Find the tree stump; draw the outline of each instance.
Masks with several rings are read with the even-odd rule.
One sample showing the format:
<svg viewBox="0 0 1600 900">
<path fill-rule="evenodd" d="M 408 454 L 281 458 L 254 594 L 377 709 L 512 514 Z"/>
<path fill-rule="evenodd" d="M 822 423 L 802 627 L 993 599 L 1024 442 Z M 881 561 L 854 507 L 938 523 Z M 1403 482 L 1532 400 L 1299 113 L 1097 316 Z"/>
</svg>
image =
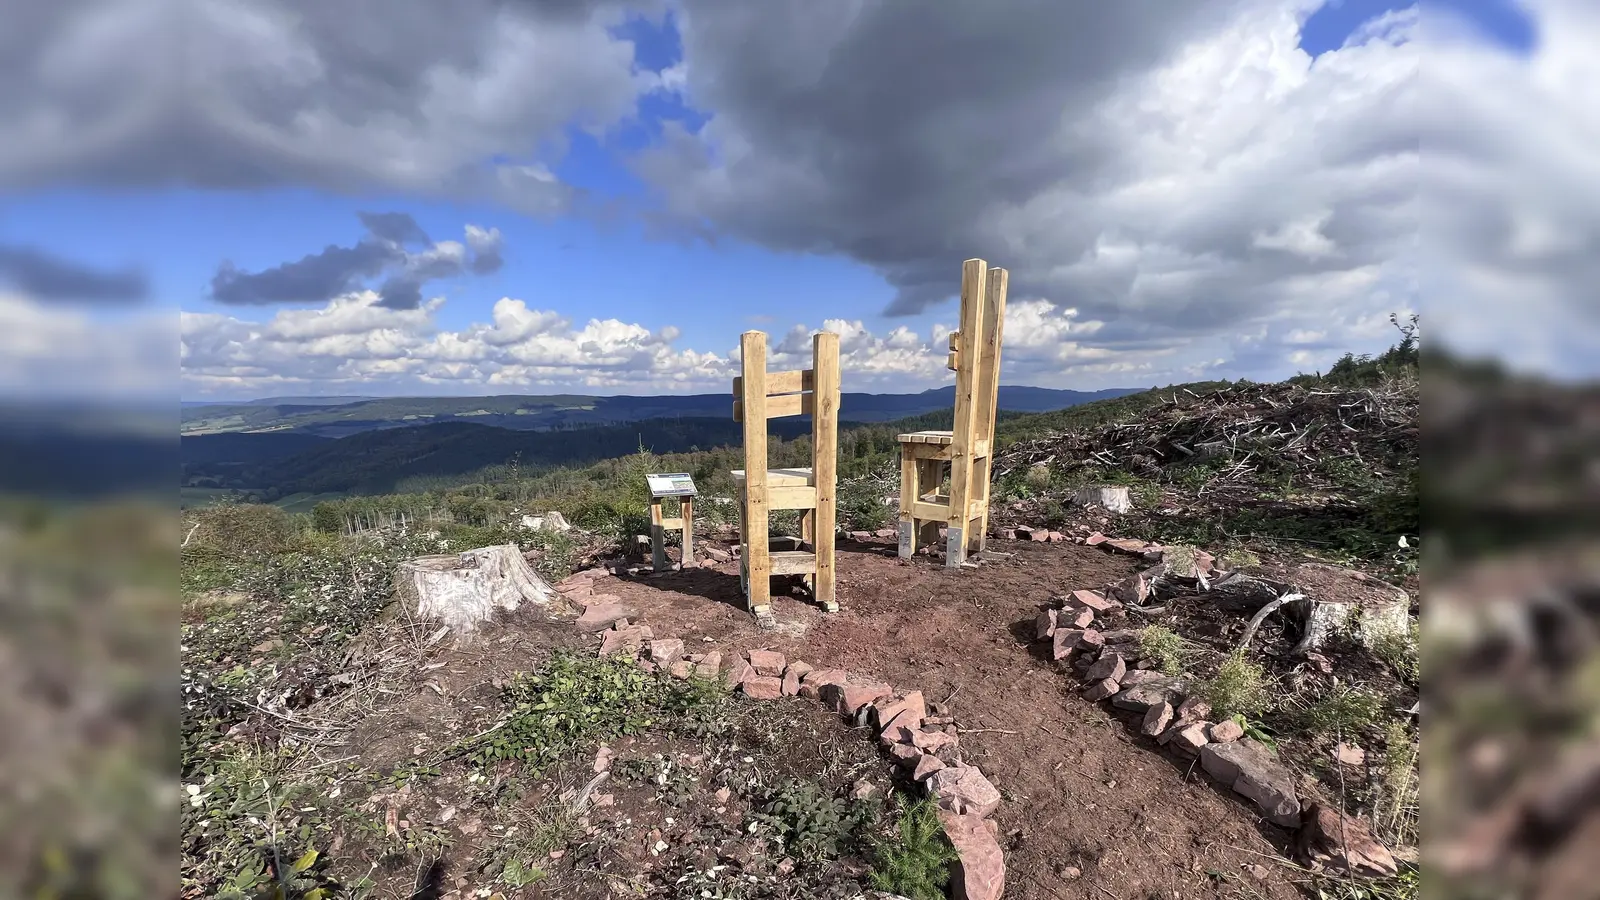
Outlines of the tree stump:
<svg viewBox="0 0 1600 900">
<path fill-rule="evenodd" d="M 1128 512 L 1132 509 L 1129 488 L 1125 486 L 1080 487 L 1076 492 L 1075 499 L 1080 506 L 1098 506 L 1110 512 L 1119 514 Z"/>
<path fill-rule="evenodd" d="M 529 566 L 516 546 L 508 544 L 466 551 L 456 555 L 425 556 L 401 564 L 402 592 L 418 618 L 441 623 L 460 635 L 470 634 L 500 610 L 513 611 L 524 602 L 547 604 L 554 594 L 553 588 Z"/>
</svg>

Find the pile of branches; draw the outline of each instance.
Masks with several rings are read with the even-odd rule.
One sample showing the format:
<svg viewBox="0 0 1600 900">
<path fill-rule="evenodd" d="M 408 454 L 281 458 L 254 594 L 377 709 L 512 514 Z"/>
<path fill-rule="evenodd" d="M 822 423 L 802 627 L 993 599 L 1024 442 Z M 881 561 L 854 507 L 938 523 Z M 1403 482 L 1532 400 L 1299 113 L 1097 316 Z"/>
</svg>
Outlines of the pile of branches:
<svg viewBox="0 0 1600 900">
<path fill-rule="evenodd" d="M 1215 471 L 1200 492 L 1252 491 L 1263 478 L 1291 472 L 1296 489 L 1339 488 L 1326 474 L 1328 464 L 1343 459 L 1378 477 L 1415 465 L 1418 453 L 1419 388 L 1414 380 L 1395 380 L 1375 387 L 1345 388 L 1291 384 L 1240 384 L 1205 393 L 1176 388 L 1170 399 L 1129 422 L 1113 423 L 1088 432 L 1068 432 L 1014 445 L 998 456 L 996 476 L 1042 464 L 1069 472 L 1080 469 L 1117 470 L 1158 481 L 1173 465 L 1211 463 Z"/>
</svg>

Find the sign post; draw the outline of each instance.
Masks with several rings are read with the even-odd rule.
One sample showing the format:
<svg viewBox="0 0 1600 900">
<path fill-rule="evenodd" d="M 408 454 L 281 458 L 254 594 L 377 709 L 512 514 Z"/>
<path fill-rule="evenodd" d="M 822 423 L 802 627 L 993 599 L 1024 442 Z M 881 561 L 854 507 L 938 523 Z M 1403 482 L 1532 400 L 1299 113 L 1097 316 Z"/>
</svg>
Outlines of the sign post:
<svg viewBox="0 0 1600 900">
<path fill-rule="evenodd" d="M 652 568 L 658 572 L 667 570 L 669 566 L 665 547 L 664 534 L 665 530 L 680 530 L 682 534 L 681 567 L 694 565 L 693 524 L 693 501 L 697 491 L 690 475 L 686 473 L 647 474 L 647 482 L 651 494 L 650 509 Z M 666 519 L 663 515 L 662 500 L 667 497 L 679 497 L 681 502 L 681 511 L 678 517 Z"/>
</svg>

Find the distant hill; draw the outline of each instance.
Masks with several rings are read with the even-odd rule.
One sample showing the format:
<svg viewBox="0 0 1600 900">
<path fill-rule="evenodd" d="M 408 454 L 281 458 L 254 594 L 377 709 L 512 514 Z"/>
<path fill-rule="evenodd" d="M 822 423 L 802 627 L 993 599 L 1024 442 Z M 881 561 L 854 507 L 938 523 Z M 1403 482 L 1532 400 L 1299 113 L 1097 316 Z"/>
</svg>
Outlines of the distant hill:
<svg viewBox="0 0 1600 900">
<path fill-rule="evenodd" d="M 392 490 L 397 483 L 415 476 L 458 476 L 514 461 L 529 470 L 559 466 L 580 466 L 634 452 L 642 445 L 663 454 L 739 444 L 742 426 L 729 418 L 706 419 L 686 417 L 552 432 L 519 431 L 459 421 L 383 430 L 372 430 L 337 439 L 290 433 L 183 436 L 180 443 L 184 487 L 261 490 L 273 490 L 278 497 L 299 493 L 380 493 Z M 809 432 L 809 425 L 795 417 L 771 422 L 770 432 L 788 439 Z"/>
<path fill-rule="evenodd" d="M 696 395 L 592 397 L 583 395 L 456 397 L 364 398 L 343 402 L 344 398 L 271 398 L 235 404 L 183 405 L 180 430 L 184 436 L 229 433 L 295 432 L 326 437 L 343 437 L 373 430 L 462 421 L 520 431 L 548 431 L 676 417 L 729 419 L 733 398 L 725 393 Z M 888 422 L 954 407 L 953 385 L 913 394 L 845 393 L 841 399 L 840 420 L 848 422 Z M 1018 386 L 1001 386 L 998 407 L 1013 412 L 1044 412 L 1138 392 L 1134 388 L 1087 392 Z"/>
<path fill-rule="evenodd" d="M 173 419 L 171 407 L 122 407 L 84 402 L 21 403 L 0 401 L 0 466 L 0 496 L 17 495 L 60 500 L 85 500 L 125 494 L 170 496 L 172 475 L 178 471 L 178 446 L 171 433 Z"/>
</svg>

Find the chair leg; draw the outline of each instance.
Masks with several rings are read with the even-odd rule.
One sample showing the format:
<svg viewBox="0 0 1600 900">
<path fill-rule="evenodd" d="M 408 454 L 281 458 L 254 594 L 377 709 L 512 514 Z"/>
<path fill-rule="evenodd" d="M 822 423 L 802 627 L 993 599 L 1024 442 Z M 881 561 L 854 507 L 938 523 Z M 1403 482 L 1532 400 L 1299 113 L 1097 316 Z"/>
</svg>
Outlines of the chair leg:
<svg viewBox="0 0 1600 900">
<path fill-rule="evenodd" d="M 908 559 L 914 556 L 917 548 L 916 523 L 912 510 L 913 505 L 920 496 L 919 477 L 921 470 L 909 444 L 901 444 L 901 489 L 899 519 L 899 557 Z"/>
</svg>

